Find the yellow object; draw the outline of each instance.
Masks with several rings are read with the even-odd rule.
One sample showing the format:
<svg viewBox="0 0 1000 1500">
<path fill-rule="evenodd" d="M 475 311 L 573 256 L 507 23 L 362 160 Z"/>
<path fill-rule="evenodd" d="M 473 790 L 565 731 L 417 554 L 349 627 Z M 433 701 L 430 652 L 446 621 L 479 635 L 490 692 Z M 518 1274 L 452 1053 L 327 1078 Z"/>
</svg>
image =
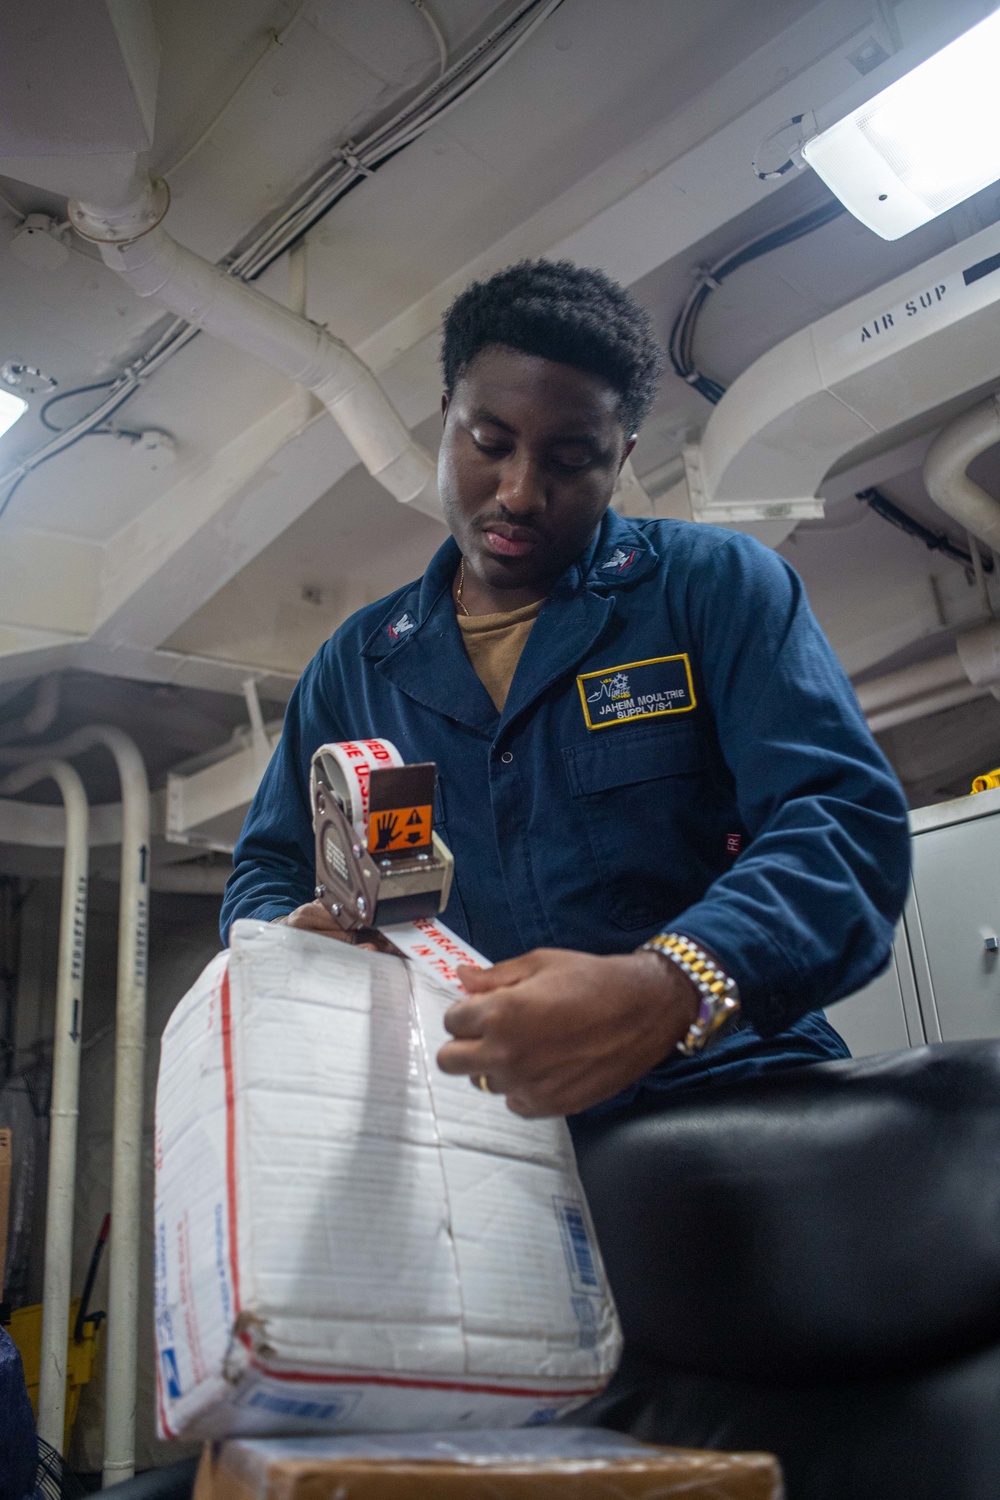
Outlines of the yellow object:
<svg viewBox="0 0 1000 1500">
<path fill-rule="evenodd" d="M 68 1336 L 67 1369 L 67 1386 L 63 1452 L 67 1453 L 72 1427 L 77 1413 L 81 1391 L 93 1376 L 97 1360 L 100 1320 L 85 1319 L 80 1343 L 74 1342 L 73 1331 L 81 1300 L 77 1298 L 71 1302 Z M 20 1353 L 28 1392 L 36 1419 L 37 1414 L 40 1378 L 42 1321 L 42 1304 L 36 1304 L 12 1311 L 8 1331 Z"/>
<path fill-rule="evenodd" d="M 971 792 L 973 794 L 1000 787 L 1000 767 L 975 778 L 972 784 Z"/>
</svg>

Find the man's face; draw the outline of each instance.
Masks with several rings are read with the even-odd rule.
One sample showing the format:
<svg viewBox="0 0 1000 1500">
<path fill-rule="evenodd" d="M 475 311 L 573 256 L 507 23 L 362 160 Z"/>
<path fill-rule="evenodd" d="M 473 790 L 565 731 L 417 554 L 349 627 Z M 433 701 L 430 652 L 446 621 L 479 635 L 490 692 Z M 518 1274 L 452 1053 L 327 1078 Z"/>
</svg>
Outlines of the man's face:
<svg viewBox="0 0 1000 1500">
<path fill-rule="evenodd" d="M 488 588 L 498 590 L 547 589 L 587 547 L 609 505 L 619 470 L 632 445 L 621 423 L 616 392 L 600 378 L 552 361 L 497 345 L 481 349 L 457 381 L 451 399 L 443 402 L 445 424 L 439 459 L 439 490 L 446 519 L 471 570 Z"/>
</svg>

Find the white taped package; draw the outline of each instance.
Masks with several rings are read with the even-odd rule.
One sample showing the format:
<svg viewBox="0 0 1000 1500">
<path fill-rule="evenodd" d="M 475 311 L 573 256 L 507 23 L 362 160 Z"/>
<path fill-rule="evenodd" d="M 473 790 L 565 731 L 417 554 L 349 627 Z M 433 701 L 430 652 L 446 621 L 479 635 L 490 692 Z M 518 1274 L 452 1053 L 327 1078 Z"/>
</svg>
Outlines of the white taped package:
<svg viewBox="0 0 1000 1500">
<path fill-rule="evenodd" d="M 455 988 L 440 951 L 459 956 L 456 939 L 435 922 L 409 934 L 413 962 L 356 949 L 319 935 L 251 920 L 234 924 L 230 950 L 213 961 L 176 1009 L 164 1033 L 156 1104 L 155 1299 L 160 1433 L 168 1437 L 508 1427 L 546 1421 L 576 1408 L 603 1388 L 616 1367 L 622 1340 L 563 1120 L 521 1121 L 497 1098 L 441 1073 L 434 1062 Z"/>
</svg>

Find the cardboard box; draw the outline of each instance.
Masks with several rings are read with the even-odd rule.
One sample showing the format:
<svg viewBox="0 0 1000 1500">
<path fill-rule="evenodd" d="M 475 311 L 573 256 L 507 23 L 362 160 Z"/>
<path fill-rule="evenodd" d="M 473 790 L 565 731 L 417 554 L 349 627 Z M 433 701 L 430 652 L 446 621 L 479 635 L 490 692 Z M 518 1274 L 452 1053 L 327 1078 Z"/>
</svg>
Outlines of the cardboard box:
<svg viewBox="0 0 1000 1500">
<path fill-rule="evenodd" d="M 224 1437 L 233 1434 L 503 1427 L 550 1419 L 581 1404 L 604 1387 L 618 1361 L 621 1337 L 563 1120 L 521 1121 L 498 1099 L 438 1071 L 434 1056 L 446 1037 L 441 1018 L 456 994 L 428 968 L 281 926 L 242 921 L 234 926 L 231 951 L 216 958 L 172 1015 L 163 1038 L 156 1111 L 155 1296 L 160 1432 L 166 1436 Z"/>
<path fill-rule="evenodd" d="M 777 1500 L 784 1491 L 778 1461 L 766 1454 L 730 1454 L 655 1447 L 600 1429 L 547 1428 L 508 1433 L 421 1434 L 412 1437 L 239 1440 L 226 1442 L 214 1455 L 207 1447 L 197 1477 L 193 1500 L 627 1500 Z"/>
</svg>

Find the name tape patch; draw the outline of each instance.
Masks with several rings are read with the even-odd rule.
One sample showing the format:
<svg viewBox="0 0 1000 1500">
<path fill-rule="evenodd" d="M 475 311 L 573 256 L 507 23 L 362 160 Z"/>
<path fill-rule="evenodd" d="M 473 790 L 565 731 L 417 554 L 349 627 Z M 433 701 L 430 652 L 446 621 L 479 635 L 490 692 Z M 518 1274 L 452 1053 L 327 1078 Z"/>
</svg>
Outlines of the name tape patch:
<svg viewBox="0 0 1000 1500">
<path fill-rule="evenodd" d="M 577 681 L 587 728 L 595 730 L 631 720 L 657 717 L 692 711 L 697 706 L 688 653 L 674 655 L 625 664 L 578 676 Z"/>
</svg>

